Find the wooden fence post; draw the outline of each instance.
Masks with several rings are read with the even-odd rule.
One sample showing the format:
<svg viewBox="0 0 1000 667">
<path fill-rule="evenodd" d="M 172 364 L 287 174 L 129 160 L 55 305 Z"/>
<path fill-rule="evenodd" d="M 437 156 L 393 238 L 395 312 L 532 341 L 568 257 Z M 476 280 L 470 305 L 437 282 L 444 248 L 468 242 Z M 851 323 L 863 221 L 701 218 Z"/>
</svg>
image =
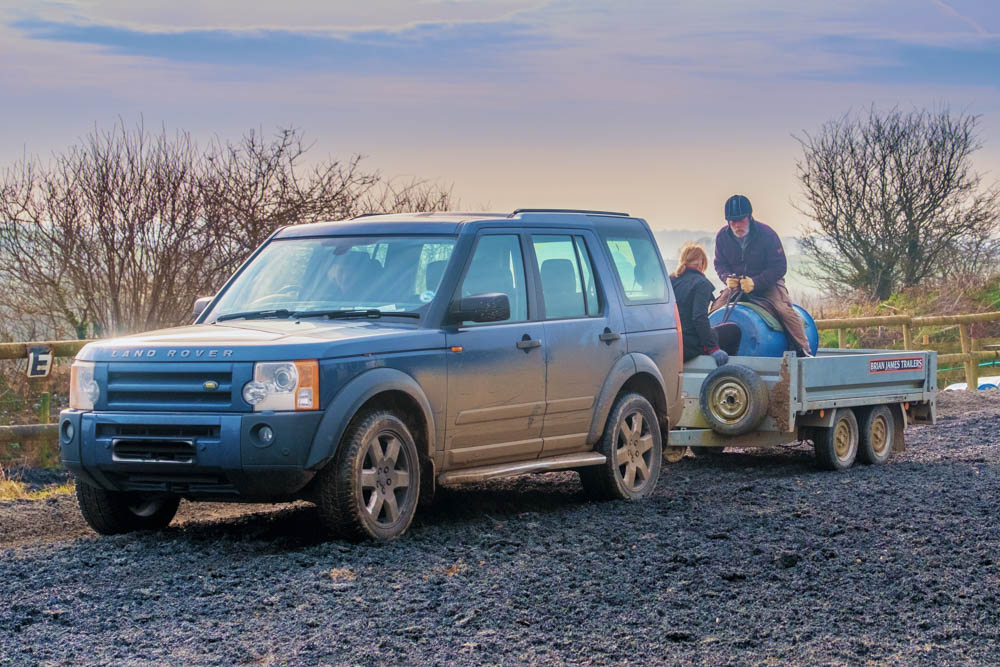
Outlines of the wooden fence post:
<svg viewBox="0 0 1000 667">
<path fill-rule="evenodd" d="M 972 355 L 971 342 L 969 331 L 969 324 L 960 322 L 959 327 L 961 349 L 964 356 L 964 361 L 967 389 L 969 391 L 978 391 L 978 379 L 976 371 L 979 365 Z"/>
<path fill-rule="evenodd" d="M 39 424 L 50 424 L 50 395 L 47 391 L 40 394 L 39 407 Z"/>
<path fill-rule="evenodd" d="M 838 347 L 842 349 L 846 347 L 846 336 L 845 329 L 841 328 L 838 328 L 837 331 Z"/>
<path fill-rule="evenodd" d="M 902 329 L 903 341 L 903 349 L 908 350 L 912 349 L 911 329 L 909 323 L 905 323 L 901 325 Z"/>
</svg>

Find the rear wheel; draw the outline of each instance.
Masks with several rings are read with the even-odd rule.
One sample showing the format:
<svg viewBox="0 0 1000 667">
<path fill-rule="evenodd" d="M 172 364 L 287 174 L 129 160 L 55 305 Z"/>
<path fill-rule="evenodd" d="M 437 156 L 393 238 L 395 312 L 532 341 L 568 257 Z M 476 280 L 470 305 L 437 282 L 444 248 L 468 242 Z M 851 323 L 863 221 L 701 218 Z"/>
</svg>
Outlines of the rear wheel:
<svg viewBox="0 0 1000 667">
<path fill-rule="evenodd" d="M 318 507 L 321 520 L 332 531 L 350 539 L 391 540 L 403 534 L 412 522 L 420 495 L 421 470 L 416 445 L 404 420 L 391 411 L 377 410 L 358 415 L 353 421 L 333 461 L 320 473 Z"/>
<path fill-rule="evenodd" d="M 179 497 L 163 494 L 137 494 L 104 490 L 78 481 L 76 487 L 77 499 L 84 519 L 98 534 L 111 535 L 143 530 L 158 530 L 167 526 L 176 514 L 180 501 Z"/>
<path fill-rule="evenodd" d="M 639 394 L 627 394 L 618 398 L 612 410 L 603 436 L 598 446 L 598 451 L 606 456 L 605 463 L 580 469 L 581 482 L 587 495 L 600 499 L 638 499 L 649 495 L 654 489 L 658 480 L 663 456 L 661 432 L 655 411 L 647 399 Z"/>
<path fill-rule="evenodd" d="M 817 464 L 823 469 L 837 471 L 849 468 L 854 462 L 858 453 L 859 439 L 859 428 L 854 412 L 847 408 L 836 409 L 831 427 L 821 427 L 812 429 L 812 436 Z"/>
<path fill-rule="evenodd" d="M 894 444 L 895 420 L 891 411 L 886 405 L 878 405 L 862 414 L 859 423 L 859 440 L 858 459 L 867 464 L 881 464 L 886 462 L 891 456 Z"/>
</svg>

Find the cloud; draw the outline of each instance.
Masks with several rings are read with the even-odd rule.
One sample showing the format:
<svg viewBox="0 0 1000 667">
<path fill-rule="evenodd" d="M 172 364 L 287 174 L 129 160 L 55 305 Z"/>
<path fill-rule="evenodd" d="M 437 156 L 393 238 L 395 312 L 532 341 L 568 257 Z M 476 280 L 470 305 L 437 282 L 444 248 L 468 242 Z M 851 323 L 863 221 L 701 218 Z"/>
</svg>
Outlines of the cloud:
<svg viewBox="0 0 1000 667">
<path fill-rule="evenodd" d="M 162 31 L 141 30 L 113 25 L 83 24 L 30 18 L 14 21 L 11 26 L 33 40 L 91 45 L 111 54 L 160 59 L 172 62 L 232 66 L 243 66 L 361 74 L 384 72 L 400 73 L 431 70 L 448 76 L 474 69 L 496 69 L 509 55 L 545 48 L 549 42 L 526 24 L 512 21 L 501 22 L 422 24 L 400 30 L 363 30 L 337 33 L 286 29 L 252 30 L 191 29 Z"/>
</svg>

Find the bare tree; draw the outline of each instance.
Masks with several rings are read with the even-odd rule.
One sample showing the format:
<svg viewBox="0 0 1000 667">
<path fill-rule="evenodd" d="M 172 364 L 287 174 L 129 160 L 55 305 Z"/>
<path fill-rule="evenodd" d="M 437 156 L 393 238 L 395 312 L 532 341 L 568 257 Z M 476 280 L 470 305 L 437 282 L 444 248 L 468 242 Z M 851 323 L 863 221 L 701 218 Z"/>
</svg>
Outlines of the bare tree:
<svg viewBox="0 0 1000 667">
<path fill-rule="evenodd" d="M 797 137 L 804 155 L 796 164 L 805 203 L 798 209 L 814 221 L 804 229 L 803 252 L 816 261 L 810 277 L 837 294 L 858 289 L 883 300 L 898 288 L 916 285 L 926 279 L 979 272 L 997 260 L 996 230 L 1000 215 L 1000 193 L 996 186 L 984 188 L 981 175 L 973 170 L 971 157 L 982 145 L 975 132 L 978 117 L 967 115 L 953 116 L 946 110 L 935 113 L 920 109 L 906 114 L 895 109 L 881 115 L 873 106 L 866 115 L 848 116 L 824 124 L 818 134 Z"/>
<path fill-rule="evenodd" d="M 8 288 L 0 298 L 0 313 L 8 314 L 7 331 L 37 329 L 41 322 L 55 335 L 118 334 L 185 322 L 195 296 L 213 293 L 254 247 L 280 226 L 348 217 L 363 212 L 445 209 L 450 203 L 450 192 L 419 182 L 396 187 L 374 172 L 363 172 L 358 155 L 342 163 L 331 159 L 303 167 L 308 149 L 297 130 L 280 130 L 272 141 L 265 140 L 259 132 L 248 132 L 237 144 L 215 140 L 202 152 L 187 133 L 150 133 L 140 124 L 131 130 L 121 121 L 110 131 L 95 130 L 81 144 L 53 157 L 48 166 L 26 157 L 6 170 L 0 179 L 0 285 Z"/>
</svg>

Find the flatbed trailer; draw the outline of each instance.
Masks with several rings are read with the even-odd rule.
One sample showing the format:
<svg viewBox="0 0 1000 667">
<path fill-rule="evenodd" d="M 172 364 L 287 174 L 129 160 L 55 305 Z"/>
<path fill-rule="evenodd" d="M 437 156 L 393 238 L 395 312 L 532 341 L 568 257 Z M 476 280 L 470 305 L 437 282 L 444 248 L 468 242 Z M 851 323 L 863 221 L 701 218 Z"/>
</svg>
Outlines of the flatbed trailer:
<svg viewBox="0 0 1000 667">
<path fill-rule="evenodd" d="M 936 351 L 820 349 L 815 357 L 798 358 L 790 351 L 782 357 L 730 357 L 730 365 L 745 366 L 764 382 L 766 412 L 755 428 L 739 434 L 725 434 L 727 422 L 736 423 L 760 396 L 737 380 L 704 386 L 716 367 L 712 357 L 700 356 L 684 364 L 682 379 L 683 414 L 668 436 L 668 445 L 674 453 L 690 447 L 698 454 L 729 447 L 767 447 L 803 440 L 813 440 L 820 466 L 831 469 L 843 469 L 853 464 L 856 455 L 867 462 L 881 463 L 894 452 L 904 451 L 904 427 L 913 422 L 934 423 L 936 419 Z"/>
</svg>

